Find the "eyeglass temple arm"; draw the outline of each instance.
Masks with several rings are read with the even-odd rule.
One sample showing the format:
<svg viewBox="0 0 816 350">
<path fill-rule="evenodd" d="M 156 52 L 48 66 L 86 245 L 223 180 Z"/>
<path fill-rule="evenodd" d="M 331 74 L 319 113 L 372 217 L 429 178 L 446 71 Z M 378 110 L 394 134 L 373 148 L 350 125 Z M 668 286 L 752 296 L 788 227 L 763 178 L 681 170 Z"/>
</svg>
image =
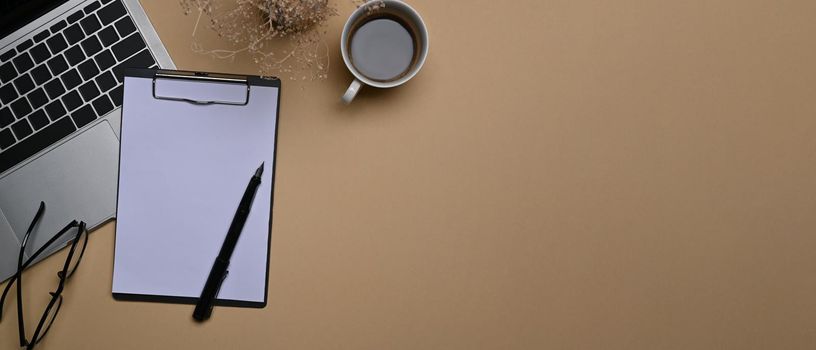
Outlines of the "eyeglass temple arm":
<svg viewBox="0 0 816 350">
<path fill-rule="evenodd" d="M 0 298 L 0 320 L 2 317 L 2 312 L 5 299 L 9 291 L 11 286 L 19 279 L 22 269 L 20 268 L 24 265 L 22 260 L 24 255 L 24 250 L 31 232 L 32 232 L 34 227 L 40 220 L 45 209 L 45 203 L 41 201 L 37 211 L 28 228 L 24 236 L 20 247 L 20 251 L 18 257 L 18 269 L 12 277 L 8 282 Z"/>
<path fill-rule="evenodd" d="M 0 299 L 0 320 L 2 317 L 2 312 L 5 299 L 12 285 L 20 279 L 23 270 L 29 266 L 37 257 L 55 241 L 72 228 L 79 225 L 76 220 L 74 220 L 67 225 L 35 252 L 29 259 L 24 262 L 12 278 L 9 279 Z"/>
<path fill-rule="evenodd" d="M 41 201 L 37 211 L 29 226 L 28 227 L 21 243 L 20 252 L 18 259 L 18 267 L 23 265 L 23 260 L 24 251 L 31 233 L 36 225 L 40 220 L 44 212 L 45 208 L 45 202 Z"/>
<path fill-rule="evenodd" d="M 12 284 L 16 282 L 18 295 L 17 301 L 18 311 L 18 327 L 20 343 L 21 347 L 25 346 L 30 347 L 34 345 L 26 342 L 22 314 L 21 278 L 23 270 L 29 266 L 38 256 L 73 227 L 77 227 L 81 230 L 85 229 L 84 223 L 78 223 L 74 219 L 45 243 L 23 263 L 23 258 L 28 241 L 32 231 L 43 215 L 45 208 L 45 203 L 41 201 L 37 211 L 28 228 L 24 236 L 22 241 L 18 258 L 18 269 L 16 273 L 8 282 L 0 298 L 0 320 L 2 317 L 2 311 L 5 299 Z"/>
<path fill-rule="evenodd" d="M 44 244 L 33 254 L 29 258 L 23 265 L 23 269 L 27 268 L 34 260 L 52 244 L 68 231 L 72 228 L 80 226 L 76 220 L 73 220 L 62 229 L 55 235 Z"/>
<path fill-rule="evenodd" d="M 24 270 L 23 259 L 29 238 L 34 228 L 40 220 L 45 210 L 45 203 L 41 201 L 37 211 L 28 228 L 22 240 L 18 257 L 18 266 L 15 278 L 16 280 L 17 301 L 16 301 L 18 313 L 17 317 L 19 338 L 20 346 L 28 346 L 25 336 L 25 331 L 23 317 L 23 308 L 21 284 L 22 282 L 22 271 Z M 10 281 L 9 284 L 13 283 L 14 281 Z"/>
<path fill-rule="evenodd" d="M 27 260 L 21 264 L 23 270 L 29 266 L 33 261 L 38 256 L 55 241 L 63 235 L 69 230 L 74 227 L 80 227 L 80 229 L 85 229 L 83 225 L 81 225 L 74 220 L 61 230 L 53 237 L 50 239 Z M 10 278 L 7 284 L 0 300 L 4 300 L 7 293 L 13 283 L 19 278 L 19 274 L 23 271 L 19 271 Z M 2 315 L 2 304 L 0 304 L 0 318 Z"/>
</svg>

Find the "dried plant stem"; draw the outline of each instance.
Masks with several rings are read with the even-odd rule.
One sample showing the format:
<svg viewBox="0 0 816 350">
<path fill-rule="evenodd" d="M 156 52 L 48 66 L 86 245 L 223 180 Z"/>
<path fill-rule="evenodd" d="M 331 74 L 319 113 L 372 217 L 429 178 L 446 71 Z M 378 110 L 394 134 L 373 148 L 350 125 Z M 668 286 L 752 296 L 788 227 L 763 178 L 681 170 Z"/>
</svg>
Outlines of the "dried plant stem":
<svg viewBox="0 0 816 350">
<path fill-rule="evenodd" d="M 195 37 L 200 20 L 203 14 L 203 10 L 199 8 L 199 11 L 196 20 L 193 30 L 192 35 L 192 37 Z"/>
<path fill-rule="evenodd" d="M 239 53 L 249 53 L 257 63 L 262 74 L 269 75 L 288 76 L 294 80 L 296 75 L 300 75 L 302 80 L 311 79 L 326 79 L 329 67 L 328 45 L 323 38 L 325 23 L 329 16 L 336 15 L 336 9 L 326 0 L 235 0 L 234 7 L 228 8 L 215 7 L 210 0 L 179 0 L 187 15 L 194 10 L 199 10 L 192 33 L 193 41 L 190 48 L 195 52 L 216 58 L 234 60 Z M 202 15 L 210 17 L 210 27 L 222 38 L 240 47 L 236 49 L 206 49 L 195 40 Z M 282 51 L 282 56 L 277 56 L 275 51 Z"/>
</svg>

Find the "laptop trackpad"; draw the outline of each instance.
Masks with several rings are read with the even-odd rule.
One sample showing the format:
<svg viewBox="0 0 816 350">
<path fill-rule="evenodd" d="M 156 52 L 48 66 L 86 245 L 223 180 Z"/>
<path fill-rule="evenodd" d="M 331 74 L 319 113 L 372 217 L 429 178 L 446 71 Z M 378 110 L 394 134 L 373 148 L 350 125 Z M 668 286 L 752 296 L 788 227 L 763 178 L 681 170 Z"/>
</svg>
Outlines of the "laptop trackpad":
<svg viewBox="0 0 816 350">
<path fill-rule="evenodd" d="M 0 212 L 0 282 L 1 282 L 16 272 L 17 262 L 20 244 L 18 240 L 11 229 L 2 212 Z"/>
<path fill-rule="evenodd" d="M 20 241 L 37 210 L 40 201 L 46 202 L 46 210 L 38 226 L 30 239 L 31 247 L 26 251 L 30 253 L 43 244 L 59 230 L 73 219 L 85 221 L 90 228 L 112 217 L 115 212 L 118 166 L 118 141 L 108 121 L 103 121 L 84 132 L 73 137 L 60 146 L 41 156 L 25 166 L 0 180 L 0 208 Z"/>
</svg>

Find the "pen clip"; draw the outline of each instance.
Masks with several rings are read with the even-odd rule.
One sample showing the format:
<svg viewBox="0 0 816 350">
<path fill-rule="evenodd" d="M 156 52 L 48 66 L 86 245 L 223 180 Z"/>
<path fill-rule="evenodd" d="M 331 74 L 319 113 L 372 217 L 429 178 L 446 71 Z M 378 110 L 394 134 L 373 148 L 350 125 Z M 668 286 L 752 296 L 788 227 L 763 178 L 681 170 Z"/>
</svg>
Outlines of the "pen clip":
<svg viewBox="0 0 816 350">
<path fill-rule="evenodd" d="M 227 277 L 229 273 L 229 270 L 226 270 L 224 274 L 224 275 L 219 283 L 218 287 L 215 294 L 215 298 L 217 299 L 224 281 Z"/>
<path fill-rule="evenodd" d="M 219 282 L 215 293 L 213 297 L 213 299 L 209 306 L 206 317 L 209 318 L 215 305 L 215 303 L 218 298 L 218 296 L 223 285 L 224 280 L 226 279 L 229 273 L 229 270 L 226 270 L 223 276 Z"/>
<path fill-rule="evenodd" d="M 212 282 L 212 292 L 208 293 L 209 288 L 205 285 L 205 289 L 197 303 L 193 313 L 193 318 L 198 321 L 202 322 L 210 318 L 222 286 L 225 279 L 228 274 L 228 270 L 224 270 L 224 275 L 207 283 Z"/>
</svg>

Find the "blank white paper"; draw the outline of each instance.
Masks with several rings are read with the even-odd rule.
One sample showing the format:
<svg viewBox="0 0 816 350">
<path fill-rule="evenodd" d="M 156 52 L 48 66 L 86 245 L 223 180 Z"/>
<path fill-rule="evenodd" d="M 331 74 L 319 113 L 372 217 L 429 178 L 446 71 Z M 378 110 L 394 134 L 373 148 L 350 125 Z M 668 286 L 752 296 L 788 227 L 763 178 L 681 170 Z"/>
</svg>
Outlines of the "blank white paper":
<svg viewBox="0 0 816 350">
<path fill-rule="evenodd" d="M 184 297 L 199 297 L 214 260 L 223 242 L 242 195 L 256 168 L 265 161 L 265 170 L 249 216 L 232 257 L 228 275 L 217 298 L 261 303 L 265 301 L 274 164 L 277 104 L 279 89 L 274 87 L 252 86 L 248 106 L 196 105 L 184 102 L 153 99 L 151 78 L 126 77 L 124 90 L 113 287 L 113 293 Z M 218 97 L 237 98 L 236 89 L 245 92 L 247 86 L 172 80 L 159 80 L 162 95 L 193 97 Z"/>
</svg>

